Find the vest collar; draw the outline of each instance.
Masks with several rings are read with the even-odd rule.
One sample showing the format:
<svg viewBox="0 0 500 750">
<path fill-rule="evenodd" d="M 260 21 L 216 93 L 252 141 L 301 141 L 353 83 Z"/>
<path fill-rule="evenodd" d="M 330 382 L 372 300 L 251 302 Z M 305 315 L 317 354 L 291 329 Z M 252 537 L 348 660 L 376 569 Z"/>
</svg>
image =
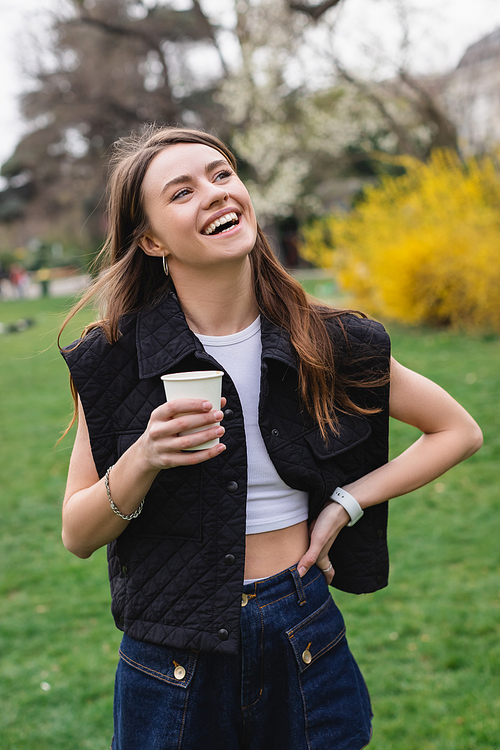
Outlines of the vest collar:
<svg viewBox="0 0 500 750">
<path fill-rule="evenodd" d="M 144 309 L 137 315 L 136 331 L 137 353 L 140 379 L 155 377 L 170 371 L 183 359 L 191 354 L 203 360 L 207 356 L 200 341 L 189 328 L 175 292 L 171 290 L 156 306 Z M 289 333 L 261 315 L 262 359 L 276 360 L 297 369 L 296 357 L 290 342 Z"/>
</svg>

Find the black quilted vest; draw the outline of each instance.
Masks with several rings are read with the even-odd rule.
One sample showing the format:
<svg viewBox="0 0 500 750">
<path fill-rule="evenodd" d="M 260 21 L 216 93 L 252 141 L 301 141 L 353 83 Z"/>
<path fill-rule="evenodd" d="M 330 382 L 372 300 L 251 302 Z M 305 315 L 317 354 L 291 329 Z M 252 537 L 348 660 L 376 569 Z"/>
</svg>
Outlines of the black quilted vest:
<svg viewBox="0 0 500 750">
<path fill-rule="evenodd" d="M 244 573 L 247 470 L 244 426 L 238 393 L 228 374 L 223 377 L 223 394 L 227 399 L 224 422 L 226 451 L 221 455 L 195 467 L 180 467 L 160 472 L 148 492 L 143 511 L 107 549 L 113 613 L 117 627 L 137 639 L 163 645 L 236 654 L 238 648 L 241 589 Z M 123 318 L 120 340 L 111 346 L 98 329 L 63 351 L 85 411 L 93 456 L 99 477 L 145 430 L 151 411 L 165 400 L 161 374 L 178 371 L 221 369 L 189 329 L 173 291 L 159 305 Z M 261 432 L 269 454 L 280 476 L 290 487 L 309 492 L 310 520 L 316 517 L 335 488 L 350 482 L 388 461 L 388 386 L 352 391 L 354 401 L 381 409 L 369 418 L 339 413 L 340 434 L 331 434 L 325 444 L 314 421 L 301 409 L 297 396 L 296 359 L 287 333 L 262 317 L 262 356 L 259 418 Z M 342 530 L 331 551 L 336 588 L 355 593 L 372 592 L 388 584 L 387 511 L 386 503 L 369 508 L 357 525 Z M 335 319 L 331 324 L 331 334 L 344 366 L 355 372 L 363 361 L 382 373 L 389 368 L 389 338 L 380 324 L 347 313 L 341 317 L 347 336 Z"/>
</svg>

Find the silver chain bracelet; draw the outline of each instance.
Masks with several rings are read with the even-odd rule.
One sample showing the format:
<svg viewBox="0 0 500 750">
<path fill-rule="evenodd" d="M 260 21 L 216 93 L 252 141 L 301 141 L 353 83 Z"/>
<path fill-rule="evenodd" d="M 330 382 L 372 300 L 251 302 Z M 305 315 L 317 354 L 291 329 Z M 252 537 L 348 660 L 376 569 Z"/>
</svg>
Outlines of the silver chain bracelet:
<svg viewBox="0 0 500 750">
<path fill-rule="evenodd" d="M 144 497 L 142 501 L 137 509 L 133 513 L 126 515 L 127 514 L 122 514 L 118 508 L 115 504 L 112 498 L 109 485 L 109 475 L 114 465 L 111 465 L 107 470 L 104 479 L 105 486 L 109 503 L 114 513 L 124 520 L 129 521 L 134 519 L 138 517 L 143 509 L 145 499 Z"/>
</svg>

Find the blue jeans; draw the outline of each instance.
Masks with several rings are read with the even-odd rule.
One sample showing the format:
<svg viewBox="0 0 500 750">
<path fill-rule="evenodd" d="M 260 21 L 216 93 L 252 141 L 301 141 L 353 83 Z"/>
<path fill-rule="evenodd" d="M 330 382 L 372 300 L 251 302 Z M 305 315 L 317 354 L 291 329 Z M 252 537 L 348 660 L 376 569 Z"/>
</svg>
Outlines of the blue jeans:
<svg viewBox="0 0 500 750">
<path fill-rule="evenodd" d="M 367 688 L 347 644 L 343 619 L 330 594 L 323 575 L 315 566 L 300 580 L 295 566 L 272 577 L 243 587 L 241 618 L 241 649 L 238 655 L 203 653 L 143 643 L 123 635 L 115 688 L 115 734 L 112 746 L 114 750 L 270 750 L 360 750 L 369 743 L 371 735 L 371 708 Z"/>
</svg>

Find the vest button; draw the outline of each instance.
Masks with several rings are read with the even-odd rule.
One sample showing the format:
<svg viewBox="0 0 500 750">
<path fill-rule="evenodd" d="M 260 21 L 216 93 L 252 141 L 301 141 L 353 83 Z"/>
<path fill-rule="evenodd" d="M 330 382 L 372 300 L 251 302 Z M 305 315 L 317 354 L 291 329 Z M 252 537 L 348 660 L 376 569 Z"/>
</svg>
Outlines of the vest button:
<svg viewBox="0 0 500 750">
<path fill-rule="evenodd" d="M 224 559 L 224 562 L 227 567 L 234 565 L 235 561 L 235 556 L 232 554 L 227 554 Z"/>
<path fill-rule="evenodd" d="M 279 430 L 275 429 L 273 429 L 271 434 L 273 435 L 271 436 L 278 437 L 279 435 Z"/>
<path fill-rule="evenodd" d="M 224 641 L 228 639 L 229 635 L 228 631 L 225 629 L 223 628 L 218 631 L 218 636 L 221 641 Z"/>
<path fill-rule="evenodd" d="M 381 539 L 383 538 L 384 534 L 384 530 L 380 528 L 381 529 L 377 529 L 376 533 L 378 538 Z"/>
<path fill-rule="evenodd" d="M 224 415 L 224 419 L 228 421 L 230 421 L 234 418 L 234 414 L 233 410 L 229 409 L 226 409 L 223 413 Z"/>
<path fill-rule="evenodd" d="M 380 575 L 378 575 L 376 579 L 377 584 L 382 585 L 385 581 L 385 580 L 384 576 Z"/>
<path fill-rule="evenodd" d="M 239 488 L 239 487 L 238 483 L 234 481 L 230 481 L 227 485 L 227 491 L 231 493 L 232 493 L 236 492 Z"/>
<path fill-rule="evenodd" d="M 122 573 L 125 577 L 128 573 L 128 568 L 126 566 L 122 566 Z"/>
</svg>

